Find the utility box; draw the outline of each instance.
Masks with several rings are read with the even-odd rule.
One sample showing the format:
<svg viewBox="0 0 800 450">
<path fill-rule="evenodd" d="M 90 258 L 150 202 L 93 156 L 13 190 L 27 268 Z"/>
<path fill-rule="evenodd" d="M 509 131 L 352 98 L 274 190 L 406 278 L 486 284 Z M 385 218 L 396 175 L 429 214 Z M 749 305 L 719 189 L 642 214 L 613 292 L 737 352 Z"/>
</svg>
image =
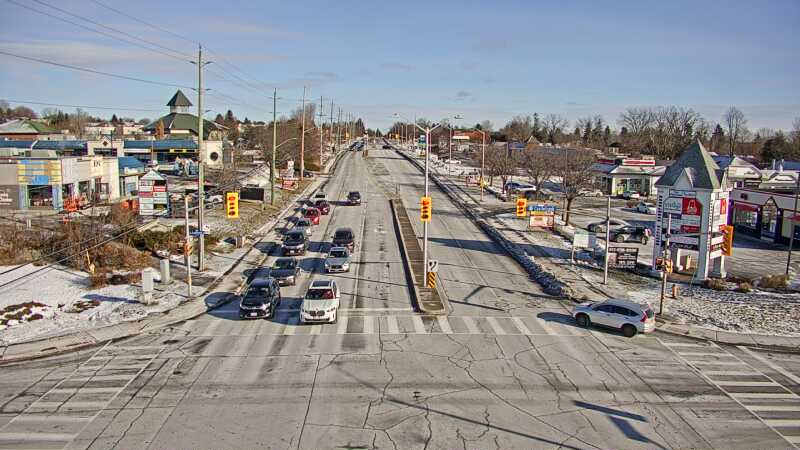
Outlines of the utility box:
<svg viewBox="0 0 800 450">
<path fill-rule="evenodd" d="M 171 282 L 170 265 L 170 259 L 160 259 L 160 266 L 161 284 L 167 284 Z"/>
<path fill-rule="evenodd" d="M 146 305 L 153 303 L 154 280 L 155 270 L 149 267 L 142 270 L 142 293 L 141 295 L 142 303 Z"/>
</svg>

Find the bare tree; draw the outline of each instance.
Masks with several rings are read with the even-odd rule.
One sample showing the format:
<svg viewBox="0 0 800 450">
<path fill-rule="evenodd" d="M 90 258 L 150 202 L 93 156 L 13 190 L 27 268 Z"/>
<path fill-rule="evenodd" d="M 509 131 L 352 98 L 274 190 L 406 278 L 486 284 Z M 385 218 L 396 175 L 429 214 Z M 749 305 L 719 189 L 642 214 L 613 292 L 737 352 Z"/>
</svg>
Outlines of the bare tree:
<svg viewBox="0 0 800 450">
<path fill-rule="evenodd" d="M 493 131 L 494 126 L 492 122 L 488 120 L 484 120 L 479 124 L 481 125 L 481 129 L 487 133 Z"/>
<path fill-rule="evenodd" d="M 516 115 L 499 131 L 505 135 L 508 140 L 519 142 L 525 141 L 533 134 L 533 122 L 531 116 Z"/>
<path fill-rule="evenodd" d="M 734 155 L 736 149 L 736 145 L 743 140 L 747 133 L 747 121 L 742 111 L 735 107 L 731 107 L 723 114 L 723 122 L 727 132 L 727 137 L 729 153 L 731 157 Z"/>
<path fill-rule="evenodd" d="M 485 156 L 485 168 L 489 177 L 489 184 L 492 185 L 495 175 L 501 178 L 503 189 L 505 189 L 506 182 L 510 176 L 514 174 L 518 166 L 518 158 L 516 154 L 509 154 L 508 150 L 503 146 L 499 146 L 492 145 L 486 147 Z M 480 158 L 479 154 L 477 157 Z"/>
<path fill-rule="evenodd" d="M 564 221 L 568 226 L 570 223 L 570 212 L 572 203 L 580 194 L 582 190 L 592 185 L 594 175 L 590 170 L 596 159 L 593 151 L 584 149 L 576 149 L 564 148 L 559 152 L 558 159 L 554 165 L 556 175 L 560 176 L 562 185 L 562 190 L 566 200 Z"/>
<path fill-rule="evenodd" d="M 548 148 L 536 148 L 538 149 L 525 150 L 521 156 L 520 161 L 520 166 L 531 179 L 532 183 L 536 189 L 537 193 L 541 192 L 544 184 L 547 181 L 555 174 L 557 158 Z"/>
<path fill-rule="evenodd" d="M 559 135 L 563 133 L 563 129 L 567 127 L 569 123 L 565 117 L 555 114 L 547 114 L 542 120 L 543 131 L 549 143 L 555 144 Z"/>
</svg>

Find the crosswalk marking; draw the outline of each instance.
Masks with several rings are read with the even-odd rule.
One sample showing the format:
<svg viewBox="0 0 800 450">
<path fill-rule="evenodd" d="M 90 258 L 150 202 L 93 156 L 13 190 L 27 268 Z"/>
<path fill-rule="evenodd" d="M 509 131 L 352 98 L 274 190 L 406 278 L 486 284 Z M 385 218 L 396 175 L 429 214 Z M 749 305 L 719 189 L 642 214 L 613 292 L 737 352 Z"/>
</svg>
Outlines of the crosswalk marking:
<svg viewBox="0 0 800 450">
<path fill-rule="evenodd" d="M 462 317 L 462 320 L 467 328 L 470 334 L 481 334 L 481 333 L 474 320 L 472 317 Z"/>
<path fill-rule="evenodd" d="M 310 335 L 317 335 L 321 334 L 322 329 L 322 325 L 318 324 L 314 324 L 311 329 Z"/>
<path fill-rule="evenodd" d="M 774 370 L 793 381 L 795 383 L 800 385 L 800 377 L 793 374 L 782 367 L 757 354 L 749 349 L 743 346 L 737 346 L 742 350 L 750 356 L 764 363 Z"/>
<path fill-rule="evenodd" d="M 546 334 L 551 335 L 555 335 L 554 331 L 552 329 L 546 320 L 537 317 L 536 320 L 538 324 L 542 327 Z"/>
<path fill-rule="evenodd" d="M 701 360 L 692 359 L 686 358 L 686 361 L 693 365 L 729 366 L 738 366 L 742 364 L 741 361 L 714 361 L 705 359 Z"/>
<path fill-rule="evenodd" d="M 736 398 L 749 399 L 796 399 L 799 397 L 795 394 L 791 393 L 751 393 L 753 392 L 745 393 L 736 393 L 732 392 L 728 394 Z"/>
<path fill-rule="evenodd" d="M 784 405 L 774 404 L 772 405 L 749 405 L 747 406 L 750 410 L 759 412 L 766 411 L 796 412 L 800 412 L 800 404 L 794 405 Z"/>
<path fill-rule="evenodd" d="M 764 420 L 769 426 L 780 427 L 800 427 L 800 419 L 766 419 Z"/>
<path fill-rule="evenodd" d="M 373 317 L 369 316 L 364 316 L 362 320 L 363 320 L 363 333 L 366 334 L 373 334 L 374 332 L 374 324 Z"/>
<path fill-rule="evenodd" d="M 513 316 L 512 321 L 520 332 L 525 335 L 531 335 L 532 333 L 519 317 L 514 317 Z"/>
<path fill-rule="evenodd" d="M 447 334 L 451 334 L 454 332 L 453 331 L 446 317 L 444 316 L 437 316 L 437 321 L 442 332 L 442 333 Z"/>
<path fill-rule="evenodd" d="M 341 316 L 343 317 L 338 317 L 338 322 L 337 334 L 345 334 L 347 330 L 348 321 L 348 317 L 346 316 Z"/>
<path fill-rule="evenodd" d="M 93 420 L 92 416 L 85 417 L 85 416 L 60 415 L 46 414 L 26 414 L 16 418 L 15 422 L 45 422 L 50 423 L 54 422 L 67 423 L 79 423 Z"/>
<path fill-rule="evenodd" d="M 285 335 L 291 335 L 295 334 L 295 332 L 299 323 L 299 316 L 292 316 L 288 320 L 283 333 Z"/>
<path fill-rule="evenodd" d="M 755 371 L 704 371 L 703 373 L 710 376 L 760 376 L 761 374 Z"/>
<path fill-rule="evenodd" d="M 759 381 L 722 381 L 714 380 L 715 383 L 721 386 L 751 386 L 755 387 L 764 386 L 781 386 L 776 383 L 772 381 L 765 381 L 767 382 Z"/>
<path fill-rule="evenodd" d="M 71 441 L 76 436 L 75 434 L 61 433 L 46 433 L 40 432 L 32 433 L 26 432 L 22 433 L 18 432 L 0 432 L 0 439 L 11 441 L 39 441 L 48 442 Z"/>
<path fill-rule="evenodd" d="M 390 334 L 399 334 L 399 332 L 397 320 L 395 316 L 386 316 L 387 326 L 389 335 Z"/>
<path fill-rule="evenodd" d="M 705 344 L 695 343 L 679 342 L 662 342 L 665 346 L 670 347 L 685 347 L 702 348 L 709 347 Z"/>
<path fill-rule="evenodd" d="M 728 353 L 710 352 L 677 352 L 682 356 L 687 357 L 685 356 L 698 357 L 718 357 L 731 358 L 735 358 L 735 356 Z"/>
<path fill-rule="evenodd" d="M 502 328 L 494 317 L 487 317 L 486 319 L 495 334 L 500 335 L 505 335 L 506 333 L 504 329 Z"/>
<path fill-rule="evenodd" d="M 118 392 L 120 389 L 119 387 L 103 388 L 99 388 L 83 387 L 81 388 L 61 388 L 53 389 L 49 392 L 52 394 L 98 394 L 109 393 L 113 394 Z"/>
<path fill-rule="evenodd" d="M 421 316 L 412 316 L 412 321 L 414 325 L 415 333 L 418 334 L 425 334 L 426 332 L 424 324 L 422 320 Z"/>
</svg>

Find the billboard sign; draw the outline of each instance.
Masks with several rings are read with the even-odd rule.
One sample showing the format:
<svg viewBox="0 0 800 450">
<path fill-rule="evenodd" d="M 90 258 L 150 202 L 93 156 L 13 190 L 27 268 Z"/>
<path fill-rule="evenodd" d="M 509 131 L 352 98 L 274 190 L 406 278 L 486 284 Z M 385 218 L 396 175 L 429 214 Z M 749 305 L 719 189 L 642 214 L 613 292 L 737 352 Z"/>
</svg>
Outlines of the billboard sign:
<svg viewBox="0 0 800 450">
<path fill-rule="evenodd" d="M 638 255 L 639 247 L 608 247 L 609 257 L 609 264 L 612 268 L 623 269 L 635 269 L 638 259 Z"/>
</svg>

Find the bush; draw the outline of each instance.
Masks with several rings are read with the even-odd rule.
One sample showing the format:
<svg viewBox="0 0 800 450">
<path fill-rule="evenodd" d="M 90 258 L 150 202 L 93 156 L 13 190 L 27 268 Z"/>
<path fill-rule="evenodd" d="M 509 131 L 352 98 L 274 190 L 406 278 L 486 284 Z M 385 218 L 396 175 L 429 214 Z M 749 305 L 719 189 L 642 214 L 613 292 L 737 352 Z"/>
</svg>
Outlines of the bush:
<svg viewBox="0 0 800 450">
<path fill-rule="evenodd" d="M 715 278 L 709 278 L 703 282 L 703 287 L 719 291 L 723 291 L 727 289 L 725 281 L 721 279 Z"/>
<path fill-rule="evenodd" d="M 100 269 L 89 275 L 89 284 L 91 288 L 99 288 L 104 287 L 108 285 L 108 271 Z"/>
<path fill-rule="evenodd" d="M 788 287 L 788 277 L 785 275 L 768 275 L 761 278 L 758 284 L 760 288 L 761 287 L 771 289 L 783 289 Z"/>
<path fill-rule="evenodd" d="M 750 282 L 744 281 L 740 281 L 737 285 L 736 289 L 734 290 L 737 292 L 744 293 L 748 293 L 752 291 L 752 286 Z"/>
</svg>

